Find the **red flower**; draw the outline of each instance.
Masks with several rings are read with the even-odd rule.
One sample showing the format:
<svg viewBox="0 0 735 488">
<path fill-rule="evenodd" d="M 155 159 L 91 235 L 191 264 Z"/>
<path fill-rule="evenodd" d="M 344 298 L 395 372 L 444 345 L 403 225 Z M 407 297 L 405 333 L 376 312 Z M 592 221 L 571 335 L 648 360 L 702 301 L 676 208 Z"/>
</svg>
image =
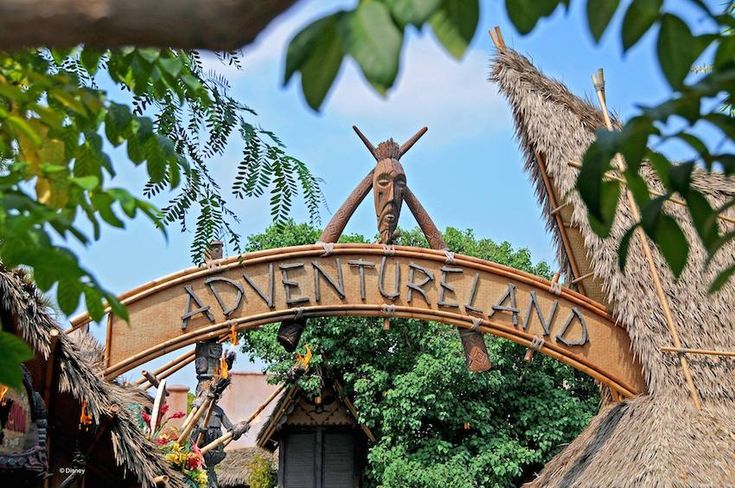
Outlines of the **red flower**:
<svg viewBox="0 0 735 488">
<path fill-rule="evenodd" d="M 159 410 L 160 414 L 160 418 L 162 418 L 166 413 L 169 409 L 169 405 L 166 403 L 162 405 Z"/>
<path fill-rule="evenodd" d="M 151 417 L 147 412 L 143 411 L 141 412 L 141 416 L 144 422 L 148 424 L 150 423 Z"/>
<path fill-rule="evenodd" d="M 176 412 L 170 416 L 170 419 L 177 419 L 184 418 L 186 415 L 186 413 L 182 411 L 177 411 L 179 412 Z"/>
</svg>

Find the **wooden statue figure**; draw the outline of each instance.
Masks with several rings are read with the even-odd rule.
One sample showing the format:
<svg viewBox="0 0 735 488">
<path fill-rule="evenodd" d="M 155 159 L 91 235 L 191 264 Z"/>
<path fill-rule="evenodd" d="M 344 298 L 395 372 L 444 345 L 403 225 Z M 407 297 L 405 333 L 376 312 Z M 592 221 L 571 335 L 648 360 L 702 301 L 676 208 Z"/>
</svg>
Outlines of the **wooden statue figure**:
<svg viewBox="0 0 735 488">
<path fill-rule="evenodd" d="M 197 396 L 202 389 L 218 372 L 220 359 L 223 351 L 223 345 L 216 341 L 198 342 L 195 347 L 195 366 L 197 381 Z"/>
<path fill-rule="evenodd" d="M 204 431 L 202 446 L 206 445 L 220 437 L 223 433 L 223 430 L 233 432 L 233 440 L 237 440 L 250 429 L 250 425 L 246 422 L 241 422 L 234 426 L 231 421 L 220 406 L 214 404 L 210 416 Z M 215 466 L 223 461 L 226 456 L 223 444 L 209 451 L 204 456 L 204 460 L 207 468 L 208 482 L 208 488 L 218 488 L 218 482 L 215 470 Z M 192 438 L 197 439 L 201 431 L 199 426 L 192 432 Z"/>
<path fill-rule="evenodd" d="M 406 187 L 406 176 L 403 168 L 399 161 L 401 154 L 401 147 L 391 138 L 387 141 L 380 143 L 375 151 L 375 156 L 378 160 L 373 173 L 373 195 L 380 239 L 380 243 L 387 244 L 393 243 L 403 201 L 403 194 Z"/>
</svg>

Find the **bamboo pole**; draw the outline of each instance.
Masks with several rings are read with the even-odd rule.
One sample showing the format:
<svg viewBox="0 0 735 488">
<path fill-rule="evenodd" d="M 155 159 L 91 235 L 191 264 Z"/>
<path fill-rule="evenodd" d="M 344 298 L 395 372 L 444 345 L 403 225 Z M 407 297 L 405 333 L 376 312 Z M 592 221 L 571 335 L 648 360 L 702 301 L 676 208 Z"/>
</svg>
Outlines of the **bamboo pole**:
<svg viewBox="0 0 735 488">
<path fill-rule="evenodd" d="M 161 475 L 154 478 L 153 481 L 156 485 L 163 485 L 168 483 L 169 479 L 169 477 L 165 475 Z"/>
<path fill-rule="evenodd" d="M 677 326 L 672 314 L 667 296 L 664 291 L 661 279 L 658 273 L 649 243 L 642 229 L 639 225 L 635 231 L 642 247 L 652 281 L 675 347 L 679 350 L 682 346 Z M 604 73 L 601 67 L 596 74 L 593 74 L 592 79 L 607 129 L 611 131 L 614 130 L 606 102 Z M 688 361 L 684 355 L 680 355 L 679 357 L 684 376 L 693 402 L 697 410 L 701 409 L 701 400 L 695 385 L 689 368 Z M 641 217 L 637 205 L 630 190 L 624 185 L 624 190 L 633 218 L 638 222 Z M 618 167 L 616 169 L 622 173 L 625 169 L 625 163 L 620 155 L 616 154 L 614 160 Z"/>
<path fill-rule="evenodd" d="M 666 346 L 664 347 L 660 347 L 661 351 L 675 353 L 687 354 L 704 355 L 718 356 L 731 357 L 735 357 L 735 351 L 720 351 L 707 349 L 685 348 L 681 347 L 681 348 Z"/>
<path fill-rule="evenodd" d="M 625 179 L 615 175 L 608 173 L 604 177 L 604 178 L 611 181 L 617 181 L 624 184 L 627 183 Z M 671 196 L 668 201 L 680 206 L 686 207 L 688 205 L 682 200 Z M 724 215 L 718 214 L 718 218 L 722 221 L 731 224 L 735 224 L 735 219 Z M 664 194 L 654 189 L 648 188 L 649 194 L 658 197 L 664 196 Z M 582 164 L 571 160 L 568 165 L 575 168 L 580 169 L 582 168 Z"/>
<path fill-rule="evenodd" d="M 212 402 L 212 398 L 206 398 L 202 403 L 199 408 L 193 409 L 189 416 L 187 418 L 182 426 L 182 430 L 180 435 L 177 441 L 180 444 L 186 440 L 189 436 L 196 425 L 204 413 Z"/>
</svg>

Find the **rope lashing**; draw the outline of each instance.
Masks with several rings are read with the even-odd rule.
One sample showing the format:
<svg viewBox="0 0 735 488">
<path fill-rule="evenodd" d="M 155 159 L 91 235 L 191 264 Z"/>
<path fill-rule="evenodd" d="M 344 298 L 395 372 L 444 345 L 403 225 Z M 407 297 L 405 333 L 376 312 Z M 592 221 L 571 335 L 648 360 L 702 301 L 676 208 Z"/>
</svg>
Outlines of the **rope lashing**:
<svg viewBox="0 0 735 488">
<path fill-rule="evenodd" d="M 550 284 L 549 291 L 552 293 L 556 295 L 560 295 L 562 290 L 561 284 L 557 282 L 553 282 Z"/>
<path fill-rule="evenodd" d="M 304 316 L 304 311 L 303 307 L 299 307 L 295 309 L 294 310 L 294 320 L 299 320 L 303 318 Z"/>
<path fill-rule="evenodd" d="M 333 253 L 335 244 L 333 242 L 329 242 L 317 241 L 317 243 L 315 244 L 322 246 L 324 253 L 323 251 L 322 257 L 326 257 L 332 254 Z"/>
<path fill-rule="evenodd" d="M 392 256 L 395 255 L 396 249 L 395 251 L 395 246 L 391 244 L 383 244 L 382 246 L 384 255 L 388 256 Z"/>
<path fill-rule="evenodd" d="M 474 332 L 478 331 L 483 322 L 483 320 L 477 317 L 472 317 L 472 324 L 473 324 L 470 329 L 470 330 Z"/>
<path fill-rule="evenodd" d="M 446 259 L 445 260 L 445 264 L 446 264 L 450 265 L 454 263 L 454 261 L 456 254 L 453 252 L 445 249 L 444 251 Z"/>
<path fill-rule="evenodd" d="M 382 308 L 383 313 L 388 314 L 386 315 L 390 316 L 394 315 L 396 310 L 396 306 L 392 304 L 384 304 Z M 383 329 L 387 331 L 391 326 L 389 317 L 385 317 L 383 321 Z"/>
<path fill-rule="evenodd" d="M 545 344 L 545 341 L 543 337 L 535 335 L 532 340 L 529 347 L 526 352 L 524 359 L 526 362 L 530 362 L 533 358 L 534 352 L 537 351 L 541 351 Z"/>
</svg>

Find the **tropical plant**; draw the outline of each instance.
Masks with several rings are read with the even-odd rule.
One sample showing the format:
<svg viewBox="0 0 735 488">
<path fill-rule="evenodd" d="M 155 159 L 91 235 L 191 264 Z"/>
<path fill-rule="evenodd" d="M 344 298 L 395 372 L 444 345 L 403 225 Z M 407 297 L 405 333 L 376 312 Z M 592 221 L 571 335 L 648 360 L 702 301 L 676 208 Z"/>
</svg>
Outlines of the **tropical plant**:
<svg viewBox="0 0 735 488">
<path fill-rule="evenodd" d="M 341 380 L 359 412 L 359 420 L 376 434 L 378 441 L 369 451 L 368 486 L 434 487 L 440 486 L 514 486 L 532 477 L 533 473 L 581 431 L 595 413 L 599 404 L 597 388 L 591 379 L 552 359 L 540 355 L 530 363 L 523 362 L 524 348 L 509 341 L 486 336 L 486 342 L 493 364 L 492 371 L 472 374 L 466 367 L 462 346 L 455 330 L 445 325 L 414 320 L 392 319 L 390 331 L 383 330 L 380 319 L 352 318 L 311 318 L 300 342 L 302 349 L 307 343 L 315 352 L 308 372 L 298 383 L 311 395 L 320 393 L 325 377 L 332 376 Z M 504 264 L 549 278 L 551 273 L 547 263 L 533 263 L 528 250 L 516 250 L 508 243 L 497 244 L 490 240 L 476 238 L 471 230 L 461 231 L 449 228 L 444 236 L 451 250 Z M 242 351 L 267 363 L 266 371 L 277 381 L 283 381 L 294 360 L 276 341 L 277 323 L 243 334 Z M 266 232 L 250 237 L 246 245 L 247 251 L 311 243 L 318 239 L 319 231 L 311 226 L 289 224 L 280 229 L 270 228 Z M 401 233 L 400 244 L 429 247 L 418 229 Z M 346 235 L 342 242 L 367 242 L 361 235 Z"/>
<path fill-rule="evenodd" d="M 125 309 L 63 243 L 73 239 L 84 245 L 100 238 L 104 226 L 123 228 L 126 221 L 143 215 L 165 234 L 170 223 L 193 229 L 192 260 L 201 262 L 210 243 L 216 239 L 228 240 L 235 252 L 239 251 L 238 217 L 228 206 L 221 184 L 211 175 L 210 166 L 221 156 L 230 140 L 242 140 L 242 155 L 231 190 L 235 198 L 262 197 L 268 192 L 274 221 L 283 223 L 301 188 L 312 219 L 316 221 L 322 197 L 319 182 L 302 162 L 287 154 L 278 136 L 251 123 L 256 113 L 229 95 L 227 80 L 215 70 L 206 68 L 198 51 L 126 48 L 102 51 L 81 47 L 69 50 L 30 49 L 0 54 L 0 260 L 6 267 L 30 266 L 37 286 L 44 292 L 55 287 L 57 306 L 68 315 L 77 308 L 82 297 L 92 319 L 100 320 L 107 304 L 115 315 L 126 317 Z M 139 190 L 111 185 L 125 158 L 134 166 L 144 166 L 149 182 Z M 16 365 L 29 350 L 4 334 L 0 336 L 6 357 Z M 149 200 L 167 189 L 173 191 L 170 201 L 160 211 Z M 16 368 L 0 370 L 0 383 L 17 384 Z M 220 61 L 239 68 L 241 62 L 237 53 L 218 53 Z M 122 91 L 117 101 L 99 87 L 104 83 Z M 126 152 L 111 150 L 123 146 Z"/>
</svg>

